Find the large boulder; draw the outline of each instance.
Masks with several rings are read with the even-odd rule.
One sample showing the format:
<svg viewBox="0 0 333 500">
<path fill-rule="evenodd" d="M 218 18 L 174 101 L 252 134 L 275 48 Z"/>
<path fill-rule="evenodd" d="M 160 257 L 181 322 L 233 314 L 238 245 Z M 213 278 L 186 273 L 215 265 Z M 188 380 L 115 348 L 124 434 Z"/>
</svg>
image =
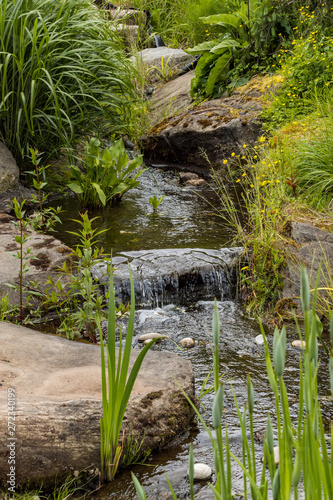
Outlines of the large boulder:
<svg viewBox="0 0 333 500">
<path fill-rule="evenodd" d="M 57 270 L 66 260 L 70 261 L 72 258 L 72 253 L 71 249 L 55 238 L 51 236 L 38 233 L 28 228 L 25 232 L 28 239 L 23 248 L 26 253 L 30 248 L 30 254 L 31 258 L 26 261 L 28 269 L 24 274 L 23 279 L 24 287 L 30 282 L 34 282 L 34 287 L 41 291 L 45 290 L 47 280 L 49 276 L 55 278 L 59 277 Z M 19 250 L 19 246 L 14 237 L 19 234 L 19 229 L 12 224 L 14 220 L 9 216 L 4 214 L 0 215 L 0 230 L 1 234 L 0 247 L 0 298 L 7 294 L 11 304 L 15 305 L 19 304 L 19 292 L 7 286 L 7 283 L 13 285 L 17 285 L 20 267 L 20 260 L 15 256 Z M 29 292 L 30 288 L 28 286 L 28 291 L 23 294 L 24 298 Z"/>
<path fill-rule="evenodd" d="M 167 163 L 184 166 L 194 166 L 193 170 L 198 171 L 198 167 L 204 172 L 209 170 L 211 166 L 223 168 L 225 159 L 230 159 L 232 153 L 241 154 L 244 150 L 244 145 L 251 147 L 262 133 L 261 122 L 259 116 L 263 106 L 261 97 L 266 93 L 274 91 L 281 77 L 260 77 L 254 78 L 245 86 L 237 90 L 230 96 L 204 102 L 198 106 L 165 119 L 153 127 L 143 139 L 143 146 L 145 158 L 150 162 Z"/>
<path fill-rule="evenodd" d="M 19 169 L 15 160 L 12 154 L 4 143 L 0 142 L 0 212 L 5 212 L 9 213 L 12 209 L 12 203 L 15 196 L 20 203 L 25 199 L 31 199 L 32 195 L 31 191 L 23 186 L 19 182 Z"/>
<path fill-rule="evenodd" d="M 168 82 L 154 91 L 151 100 L 151 104 L 149 116 L 149 121 L 151 127 L 159 123 L 164 119 L 174 115 L 176 113 L 186 111 L 191 103 L 190 93 L 191 81 L 194 75 L 194 70 L 193 70 L 177 78 Z"/>
<path fill-rule="evenodd" d="M 0 410 L 0 485 L 5 488 L 10 470 L 10 460 L 14 458 L 16 489 L 26 484 L 46 487 L 54 483 L 55 476 L 59 482 L 74 471 L 80 471 L 86 468 L 95 470 L 100 468 L 100 419 L 102 415 L 101 386 L 101 355 L 99 346 L 71 341 L 61 338 L 43 334 L 11 324 L 0 322 L 1 351 L 0 366 L 1 375 Z M 193 412 L 178 386 L 176 380 L 191 399 L 195 398 L 192 366 L 190 362 L 172 353 L 152 351 L 145 358 L 128 404 L 122 429 L 125 433 L 125 452 L 129 440 L 143 439 L 141 452 L 161 447 L 186 428 L 193 417 Z M 14 410 L 15 419 L 9 419 L 8 401 Z M 132 366 L 139 351 L 133 351 L 131 357 Z"/>
<path fill-rule="evenodd" d="M 284 285 L 282 291 L 283 300 L 281 305 L 300 307 L 300 286 L 301 270 L 302 266 L 306 268 L 310 283 L 310 288 L 314 287 L 320 265 L 321 267 L 321 276 L 318 287 L 322 289 L 318 295 L 324 297 L 328 294 L 323 288 L 331 288 L 331 270 L 333 266 L 333 234 L 309 224 L 301 222 L 290 222 L 286 229 L 286 235 L 290 239 L 290 244 L 286 245 L 287 262 L 283 272 Z"/>
</svg>

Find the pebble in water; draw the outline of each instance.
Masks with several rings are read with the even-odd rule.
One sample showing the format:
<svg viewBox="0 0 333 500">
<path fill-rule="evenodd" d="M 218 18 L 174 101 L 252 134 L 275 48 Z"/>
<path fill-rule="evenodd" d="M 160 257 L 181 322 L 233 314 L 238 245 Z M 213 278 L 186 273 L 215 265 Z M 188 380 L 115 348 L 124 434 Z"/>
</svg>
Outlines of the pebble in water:
<svg viewBox="0 0 333 500">
<path fill-rule="evenodd" d="M 194 347 L 195 346 L 195 342 L 192 338 L 188 337 L 187 338 L 183 338 L 179 343 L 181 347 L 190 348 Z"/>
<path fill-rule="evenodd" d="M 168 339 L 169 337 L 168 335 L 164 335 L 156 333 L 149 333 L 147 334 L 141 335 L 141 336 L 137 338 L 138 342 L 143 342 L 147 340 L 151 340 L 156 338 L 159 339 Z"/>
<path fill-rule="evenodd" d="M 255 338 L 255 342 L 256 340 L 257 344 L 262 345 L 264 343 L 264 339 L 262 334 L 257 335 Z"/>
<path fill-rule="evenodd" d="M 294 340 L 292 343 L 293 348 L 294 347 L 301 348 L 306 348 L 306 342 L 301 340 Z"/>
<path fill-rule="evenodd" d="M 194 480 L 208 480 L 211 476 L 213 472 L 211 468 L 207 465 L 202 463 L 197 463 L 195 464 L 194 465 Z"/>
</svg>

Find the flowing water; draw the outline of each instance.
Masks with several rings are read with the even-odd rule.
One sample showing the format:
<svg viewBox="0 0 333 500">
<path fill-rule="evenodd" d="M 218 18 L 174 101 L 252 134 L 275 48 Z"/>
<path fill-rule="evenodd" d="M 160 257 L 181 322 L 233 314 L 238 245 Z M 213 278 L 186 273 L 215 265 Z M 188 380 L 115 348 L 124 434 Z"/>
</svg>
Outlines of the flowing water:
<svg viewBox="0 0 333 500">
<path fill-rule="evenodd" d="M 121 205 L 104 210 L 97 214 L 101 216 L 97 228 L 109 230 L 98 238 L 106 250 L 113 249 L 113 255 L 134 250 L 199 248 L 204 249 L 218 249 L 229 246 L 233 231 L 222 226 L 221 219 L 215 213 L 220 202 L 208 186 L 196 188 L 179 185 L 178 176 L 173 173 L 155 170 L 145 172 L 142 178 L 140 188 L 126 194 Z M 240 428 L 233 398 L 232 387 L 242 410 L 246 401 L 246 379 L 249 372 L 255 388 L 255 424 L 258 471 L 261 467 L 262 446 L 261 441 L 265 432 L 267 414 L 271 411 L 274 424 L 274 402 L 266 374 L 263 345 L 255 340 L 260 333 L 259 325 L 244 316 L 241 304 L 227 295 L 225 301 L 218 302 L 222 331 L 220 347 L 220 364 L 225 384 L 225 402 L 224 421 L 227 425 L 232 452 L 239 456 L 241 452 Z M 163 307 L 136 310 L 135 336 L 150 332 L 166 333 L 171 338 L 155 345 L 153 349 L 174 352 L 192 361 L 196 383 L 196 393 L 199 394 L 203 381 L 212 368 L 212 344 L 211 329 L 213 302 L 206 299 L 188 299 L 187 303 L 163 301 Z M 152 454 L 144 465 L 135 465 L 132 469 L 144 487 L 149 500 L 171 498 L 164 473 L 166 472 L 179 499 L 189 498 L 189 486 L 187 475 L 189 443 L 193 443 L 195 462 L 202 462 L 214 467 L 209 436 L 201 424 L 194 425 L 164 450 Z M 285 377 L 292 414 L 296 416 L 300 351 L 291 346 L 291 341 L 298 338 L 297 332 L 289 332 Z M 123 470 L 112 483 L 93 495 L 94 500 L 110 499 L 129 500 L 137 498 L 129 470 Z M 70 246 L 78 244 L 78 238 L 66 231 L 76 231 L 71 219 L 79 219 L 79 207 L 74 198 L 61 203 L 66 211 L 62 216 L 63 224 L 59 229 L 59 237 Z M 332 403 L 329 399 L 329 379 L 325 355 L 321 352 L 319 395 L 325 423 L 333 419 Z M 211 424 L 212 393 L 202 397 L 201 407 L 205 421 Z M 214 497 L 207 483 L 196 483 L 196 499 L 208 500 Z M 148 202 L 149 196 L 166 196 L 159 208 L 160 215 L 151 215 L 152 210 Z M 243 490 L 243 481 L 239 469 L 233 467 L 233 490 L 240 495 Z M 183 337 L 192 337 L 195 341 L 195 348 L 181 350 L 177 345 Z M 272 332 L 267 332 L 269 343 L 272 344 Z M 222 289 L 217 297 L 226 296 Z M 224 287 L 226 283 L 222 279 L 219 287 Z M 138 347 L 138 342 L 134 341 L 133 347 Z M 211 376 L 207 385 L 213 384 Z"/>
<path fill-rule="evenodd" d="M 113 251 L 113 255 L 126 250 L 147 250 L 151 249 L 196 247 L 214 249 L 229 246 L 233 235 L 231 229 L 223 226 L 221 217 L 217 213 L 220 203 L 217 196 L 207 184 L 197 187 L 185 184 L 180 186 L 178 173 L 152 169 L 147 169 L 140 178 L 140 183 L 139 187 L 125 194 L 120 205 L 93 212 L 93 217 L 100 217 L 95 224 L 98 230 L 108 230 L 98 237 L 99 241 L 107 252 Z M 53 206 L 62 205 L 64 212 L 61 216 L 62 224 L 57 227 L 58 237 L 65 243 L 72 247 L 79 242 L 76 236 L 66 231 L 76 231 L 80 227 L 73 223 L 72 219 L 79 219 L 80 205 L 74 197 L 52 203 Z M 152 213 L 152 208 L 149 203 L 149 197 L 166 195 L 158 209 L 158 215 Z"/>
<path fill-rule="evenodd" d="M 225 384 L 225 409 L 222 420 L 227 426 L 230 439 L 231 451 L 241 457 L 240 427 L 232 393 L 232 387 L 242 410 L 246 402 L 246 379 L 249 372 L 255 389 L 254 427 L 256 435 L 257 467 L 261 471 L 262 446 L 261 441 L 266 429 L 267 414 L 271 412 L 274 427 L 274 400 L 266 374 L 263 344 L 258 344 L 256 337 L 261 333 L 258 324 L 245 317 L 241 305 L 234 301 L 218 302 L 222 330 L 220 346 L 220 368 Z M 199 394 L 203 382 L 212 367 L 212 338 L 211 329 L 213 306 L 213 301 L 200 301 L 187 307 L 181 307 L 170 304 L 162 308 L 136 310 L 135 332 L 136 336 L 153 331 L 170 335 L 170 340 L 164 340 L 152 348 L 162 351 L 171 351 L 190 360 L 193 365 L 196 384 L 196 394 Z M 189 498 L 189 486 L 187 475 L 189 444 L 193 444 L 195 461 L 206 463 L 214 469 L 210 440 L 203 426 L 199 424 L 181 436 L 167 448 L 152 455 L 144 465 L 136 465 L 132 469 L 144 487 L 149 500 L 171 498 L 164 472 L 168 475 L 178 498 Z M 291 341 L 298 338 L 297 332 L 291 332 L 288 341 L 285 380 L 287 388 L 291 414 L 296 416 L 299 373 L 299 350 L 291 346 Z M 97 500 L 108 499 L 128 500 L 137 498 L 128 469 L 118 475 L 114 482 L 104 488 L 93 497 Z M 329 387 L 326 355 L 321 351 L 322 361 L 320 372 L 319 396 L 325 421 L 329 422 L 333 417 L 332 401 L 329 397 Z M 211 423 L 212 394 L 207 394 L 201 401 L 202 414 L 207 424 Z M 206 482 L 196 484 L 196 499 L 209 500 L 215 498 Z M 233 490 L 240 495 L 243 490 L 243 479 L 239 468 L 233 467 Z M 176 346 L 183 337 L 192 337 L 195 341 L 195 348 L 181 350 Z M 272 344 L 272 334 L 267 332 L 269 344 Z M 207 387 L 214 383 L 211 375 Z M 139 347 L 138 341 L 134 341 L 134 347 Z"/>
</svg>

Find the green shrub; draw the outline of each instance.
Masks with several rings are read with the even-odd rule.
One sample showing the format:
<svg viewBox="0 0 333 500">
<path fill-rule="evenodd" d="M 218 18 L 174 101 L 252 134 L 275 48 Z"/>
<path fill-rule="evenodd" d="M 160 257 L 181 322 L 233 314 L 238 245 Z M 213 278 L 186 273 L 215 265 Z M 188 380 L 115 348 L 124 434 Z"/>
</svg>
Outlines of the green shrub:
<svg viewBox="0 0 333 500">
<path fill-rule="evenodd" d="M 287 78 L 278 94 L 275 97 L 269 109 L 264 112 L 263 116 L 270 122 L 270 126 L 276 126 L 293 119 L 298 116 L 305 115 L 312 111 L 316 108 L 318 95 L 325 99 L 326 90 L 332 85 L 333 77 L 333 37 L 325 36 L 320 36 L 318 30 L 315 30 L 306 38 L 295 39 L 292 43 L 293 48 L 292 52 L 288 51 L 282 49 L 280 53 L 281 64 L 280 71 Z M 288 56 L 284 58 L 286 52 Z"/>
<path fill-rule="evenodd" d="M 104 206 L 108 203 L 112 203 L 119 202 L 124 194 L 130 189 L 136 188 L 139 184 L 138 178 L 144 171 L 144 169 L 140 170 L 132 177 L 133 171 L 142 164 L 142 156 L 137 156 L 130 162 L 122 140 L 117 141 L 111 148 L 105 148 L 101 155 L 99 149 L 100 141 L 95 138 L 91 138 L 90 142 L 86 146 L 86 154 L 84 164 L 82 169 L 75 165 L 71 165 L 71 173 L 74 180 L 67 185 L 71 190 L 77 194 L 82 205 L 85 208 L 89 207 L 93 208 Z"/>
<path fill-rule="evenodd" d="M 0 136 L 19 161 L 32 148 L 37 149 L 49 156 L 64 146 L 69 147 L 76 135 L 83 134 L 88 130 L 99 129 L 106 123 L 111 127 L 122 126 L 127 115 L 132 87 L 130 76 L 130 67 L 121 51 L 115 48 L 115 43 L 120 41 L 111 26 L 89 2 L 72 0 L 5 0 L 0 3 L 0 79 L 1 83 L 0 106 Z"/>
<path fill-rule="evenodd" d="M 252 2 L 237 1 L 226 4 L 230 10 L 219 14 L 201 18 L 204 24 L 211 26 L 219 26 L 222 31 L 220 36 L 213 40 L 209 40 L 189 50 L 190 53 L 202 54 L 195 71 L 196 77 L 192 80 L 191 91 L 192 97 L 215 97 L 222 94 L 227 88 L 232 89 L 247 82 L 252 75 L 269 69 L 273 61 L 273 54 L 280 45 L 282 35 L 290 33 L 291 29 L 281 13 L 275 11 L 272 4 L 267 0 L 256 0 Z"/>
</svg>

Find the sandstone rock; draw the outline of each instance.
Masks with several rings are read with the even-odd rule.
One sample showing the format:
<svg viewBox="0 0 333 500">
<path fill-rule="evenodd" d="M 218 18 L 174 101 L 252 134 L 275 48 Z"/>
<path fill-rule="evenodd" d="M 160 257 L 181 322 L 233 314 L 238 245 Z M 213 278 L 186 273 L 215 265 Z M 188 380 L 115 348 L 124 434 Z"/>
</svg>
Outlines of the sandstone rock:
<svg viewBox="0 0 333 500">
<path fill-rule="evenodd" d="M 211 477 L 213 472 L 211 468 L 207 465 L 202 463 L 195 463 L 194 466 L 194 480 L 200 481 L 201 480 L 207 480 Z"/>
<path fill-rule="evenodd" d="M 183 338 L 179 343 L 181 347 L 190 348 L 194 347 L 195 346 L 195 342 L 192 338 L 188 337 L 187 338 Z"/>
<path fill-rule="evenodd" d="M 103 0 L 94 0 L 94 3 L 100 7 L 100 8 L 105 9 L 108 13 L 110 19 L 115 21 L 116 20 L 124 22 L 129 25 L 137 25 L 140 23 L 146 23 L 147 17 L 146 13 L 142 10 L 137 9 L 133 8 L 124 8 L 118 7 L 107 1 Z"/>
<path fill-rule="evenodd" d="M 138 342 L 143 342 L 148 340 L 148 342 L 153 339 L 157 338 L 158 339 L 166 339 L 170 337 L 168 335 L 164 335 L 157 333 L 152 333 L 154 332 L 146 334 L 144 334 L 137 338 Z"/>
<path fill-rule="evenodd" d="M 19 169 L 15 160 L 8 148 L 0 141 L 0 212 L 11 213 L 13 206 L 13 200 L 15 196 L 20 203 L 25 199 L 30 200 L 32 197 L 32 192 L 19 183 Z"/>
<path fill-rule="evenodd" d="M 298 222 L 291 222 L 286 230 L 286 235 L 296 243 L 294 245 L 290 244 L 286 245 L 285 248 L 287 255 L 287 263 L 283 271 L 284 286 L 282 292 L 283 298 L 289 298 L 293 299 L 293 303 L 300 308 L 300 287 L 301 267 L 305 266 L 308 274 L 310 285 L 310 289 L 314 287 L 315 282 L 320 263 L 322 264 L 321 278 L 319 284 L 319 288 L 323 288 L 327 287 L 327 279 L 325 276 L 333 266 L 333 233 L 329 233 L 321 229 L 315 227 L 309 224 Z M 327 296 L 327 292 L 322 290 L 318 293 L 323 296 Z"/>
<path fill-rule="evenodd" d="M 100 346 L 70 341 L 59 337 L 46 335 L 12 324 L 0 322 L 1 351 L 0 366 L 2 388 L 0 392 L 0 487 L 6 485 L 8 469 L 8 409 L 7 392 L 9 387 L 15 390 L 16 436 L 16 488 L 29 483 L 29 487 L 54 485 L 55 475 L 59 483 L 72 471 L 100 467 L 100 419 L 102 415 L 101 386 Z M 150 351 L 144 360 L 126 411 L 123 427 L 125 434 L 125 447 L 129 434 L 134 439 L 143 438 L 142 452 L 162 446 L 187 427 L 193 416 L 193 412 L 176 383 L 176 379 L 190 398 L 194 398 L 194 381 L 191 363 L 172 353 Z M 131 358 L 132 365 L 139 351 L 133 351 Z"/>
<path fill-rule="evenodd" d="M 59 274 L 55 271 L 67 260 L 72 260 L 71 249 L 55 238 L 47 235 L 37 233 L 31 230 L 25 232 L 29 239 L 24 245 L 24 250 L 31 249 L 31 255 L 37 258 L 28 260 L 29 271 L 24 274 L 24 281 L 25 285 L 28 281 L 35 281 L 40 291 L 45 289 L 48 276 L 55 277 Z M 13 224 L 9 222 L 1 225 L 0 256 L 0 297 L 8 293 L 10 302 L 15 305 L 19 303 L 19 293 L 6 286 L 6 282 L 14 285 L 17 283 L 20 264 L 19 260 L 11 254 L 18 252 L 19 247 L 15 240 L 18 230 Z"/>
<path fill-rule="evenodd" d="M 193 60 L 193 56 L 189 55 L 181 49 L 174 49 L 163 46 L 163 47 L 150 48 L 142 50 L 138 53 L 138 57 L 139 61 L 141 60 L 144 65 L 152 69 L 153 73 L 159 74 L 155 68 L 162 69 L 162 57 L 164 67 L 168 67 L 170 70 L 179 71 L 188 63 Z M 138 62 L 136 57 L 132 57 L 131 59 L 134 65 Z"/>
<path fill-rule="evenodd" d="M 269 91 L 270 93 L 278 78 L 276 75 L 275 79 L 262 77 L 255 77 L 245 86 L 234 92 L 232 96 L 208 101 L 165 120 L 154 126 L 143 139 L 143 147 L 146 160 L 152 163 L 157 160 L 169 164 L 181 166 L 186 165 L 192 168 L 200 167 L 204 173 L 212 166 L 216 167 L 227 168 L 223 163 L 223 159 L 230 159 L 232 153 L 243 155 L 244 151 L 243 145 L 252 146 L 262 132 L 259 116 L 262 106 L 260 96 Z"/>
<path fill-rule="evenodd" d="M 159 123 L 164 119 L 181 112 L 187 110 L 191 103 L 190 91 L 191 85 L 191 81 L 194 76 L 194 71 L 191 71 L 175 79 L 168 82 L 154 91 L 150 103 L 151 105 L 149 115 L 150 128 Z"/>
<path fill-rule="evenodd" d="M 186 183 L 189 181 L 194 180 L 198 180 L 199 178 L 200 177 L 196 174 L 192 172 L 180 172 L 179 175 L 181 185 L 182 183 Z"/>
</svg>

